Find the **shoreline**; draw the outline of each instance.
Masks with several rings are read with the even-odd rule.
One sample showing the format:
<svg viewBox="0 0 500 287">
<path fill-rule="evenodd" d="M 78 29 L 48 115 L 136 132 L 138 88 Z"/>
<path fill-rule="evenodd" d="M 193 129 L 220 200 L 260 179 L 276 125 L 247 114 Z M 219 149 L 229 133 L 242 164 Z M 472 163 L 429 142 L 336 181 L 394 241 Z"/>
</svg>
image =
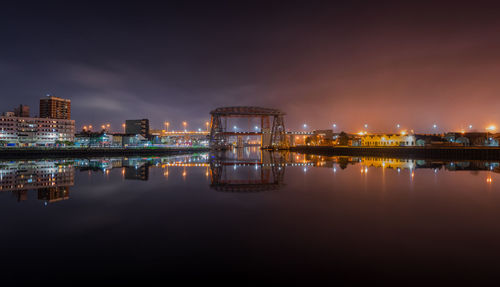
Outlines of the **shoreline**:
<svg viewBox="0 0 500 287">
<path fill-rule="evenodd" d="M 340 146 L 297 146 L 289 148 L 289 151 L 307 154 L 312 154 L 330 156 L 372 156 L 379 157 L 402 158 L 440 159 L 453 159 L 476 160 L 500 160 L 500 147 L 362 147 Z"/>
<path fill-rule="evenodd" d="M 6 148 L 0 149 L 0 159 L 31 159 L 54 158 L 76 158 L 80 157 L 84 158 L 89 157 L 137 156 L 146 155 L 166 155 L 183 154 L 201 152 L 207 152 L 211 149 L 204 147 L 188 147 L 184 148 L 93 148 L 89 149 L 85 148 L 75 148 L 61 149 L 27 148 L 23 149 L 17 148 Z"/>
</svg>

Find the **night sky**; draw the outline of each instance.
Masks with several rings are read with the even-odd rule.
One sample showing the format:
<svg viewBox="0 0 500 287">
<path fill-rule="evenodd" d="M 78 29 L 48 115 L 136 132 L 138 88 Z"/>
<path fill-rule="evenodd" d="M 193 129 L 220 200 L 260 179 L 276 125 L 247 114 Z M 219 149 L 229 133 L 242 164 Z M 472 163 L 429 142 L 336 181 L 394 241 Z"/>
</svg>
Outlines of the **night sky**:
<svg viewBox="0 0 500 287">
<path fill-rule="evenodd" d="M 127 4 L 123 1 L 101 3 L 86 1 L 10 1 L 0 6 L 0 111 L 7 111 L 22 103 L 30 106 L 33 114 L 38 114 L 38 100 L 46 94 L 72 99 L 72 111 L 78 130 L 86 123 L 98 126 L 108 121 L 116 131 L 126 119 L 149 118 L 153 128 L 161 128 L 164 121 L 169 121 L 172 129 L 180 129 L 182 121 L 187 121 L 190 128 L 203 128 L 211 110 L 220 106 L 250 105 L 279 108 L 287 113 L 286 127 L 299 131 L 304 122 L 314 129 L 329 128 L 335 123 L 343 130 L 357 132 L 368 122 L 370 131 L 393 131 L 397 123 L 416 132 L 431 132 L 433 122 L 438 124 L 440 130 L 459 130 L 473 123 L 475 129 L 483 131 L 486 125 L 500 123 L 500 5 L 475 0 L 462 5 L 455 1 L 415 1 L 414 5 L 405 1 L 253 1 L 203 2 L 139 1 Z"/>
</svg>

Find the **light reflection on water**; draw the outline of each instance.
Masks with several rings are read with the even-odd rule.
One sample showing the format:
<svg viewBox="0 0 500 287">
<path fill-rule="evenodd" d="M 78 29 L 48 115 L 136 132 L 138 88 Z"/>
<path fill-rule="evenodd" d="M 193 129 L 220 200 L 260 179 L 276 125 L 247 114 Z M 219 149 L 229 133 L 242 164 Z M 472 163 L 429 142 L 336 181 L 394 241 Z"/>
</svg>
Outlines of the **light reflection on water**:
<svg viewBox="0 0 500 287">
<path fill-rule="evenodd" d="M 138 278 L 166 279 L 165 272 L 172 278 L 210 279 L 237 278 L 257 282 L 291 283 L 317 281 L 358 281 L 367 276 L 385 283 L 394 283 L 408 276 L 425 280 L 439 275 L 441 279 L 464 279 L 460 275 L 470 271 L 487 277 L 497 273 L 493 263 L 500 254 L 497 244 L 500 239 L 500 169 L 499 162 L 471 161 L 451 161 L 354 157 L 327 157 L 283 152 L 271 153 L 253 149 L 240 149 L 232 152 L 154 157 L 0 161 L 0 224 L 3 228 L 0 244 L 3 256 L 0 263 L 6 278 L 35 278 L 56 267 L 64 271 L 62 277 L 80 276 L 83 268 L 89 277 L 130 278 L 122 275 L 129 272 Z M 56 242 L 57 248 L 47 248 Z M 23 276 L 27 271 L 34 276 Z"/>
</svg>

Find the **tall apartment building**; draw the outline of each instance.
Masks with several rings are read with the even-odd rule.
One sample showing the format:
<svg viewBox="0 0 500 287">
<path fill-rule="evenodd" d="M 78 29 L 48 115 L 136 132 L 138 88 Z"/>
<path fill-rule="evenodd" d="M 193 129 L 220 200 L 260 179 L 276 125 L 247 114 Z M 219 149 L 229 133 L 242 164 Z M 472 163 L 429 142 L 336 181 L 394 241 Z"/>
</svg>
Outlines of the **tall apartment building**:
<svg viewBox="0 0 500 287">
<path fill-rule="evenodd" d="M 40 118 L 63 119 L 71 120 L 71 101 L 67 99 L 64 99 L 47 95 L 47 97 L 40 99 L 40 109 L 39 107 L 40 114 Z"/>
</svg>

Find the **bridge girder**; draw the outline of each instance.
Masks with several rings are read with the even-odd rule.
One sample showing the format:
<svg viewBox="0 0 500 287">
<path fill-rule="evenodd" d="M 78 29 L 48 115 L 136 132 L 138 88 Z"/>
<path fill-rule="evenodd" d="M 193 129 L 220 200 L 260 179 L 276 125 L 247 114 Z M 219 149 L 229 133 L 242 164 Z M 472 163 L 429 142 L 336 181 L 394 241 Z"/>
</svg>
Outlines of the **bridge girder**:
<svg viewBox="0 0 500 287">
<path fill-rule="evenodd" d="M 211 111 L 210 147 L 214 149 L 223 149 L 229 146 L 228 137 L 233 134 L 227 131 L 227 120 L 223 123 L 222 119 L 226 119 L 232 117 L 236 117 L 261 118 L 261 133 L 255 133 L 255 135 L 261 134 L 261 148 L 278 148 L 286 146 L 287 140 L 286 142 L 284 119 L 285 113 L 277 109 L 246 106 L 240 106 L 238 107 L 221 107 Z M 272 118 L 272 127 L 269 123 L 269 118 Z"/>
</svg>

